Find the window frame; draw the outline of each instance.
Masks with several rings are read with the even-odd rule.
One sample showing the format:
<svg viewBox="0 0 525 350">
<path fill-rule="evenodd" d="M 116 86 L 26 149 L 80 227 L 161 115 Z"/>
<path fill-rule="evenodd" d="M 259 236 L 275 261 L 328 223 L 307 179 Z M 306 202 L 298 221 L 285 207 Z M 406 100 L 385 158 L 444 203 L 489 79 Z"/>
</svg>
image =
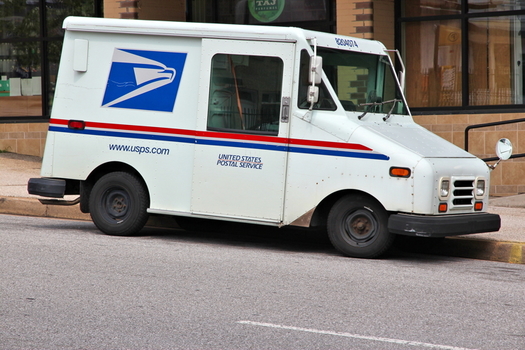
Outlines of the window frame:
<svg viewBox="0 0 525 350">
<path fill-rule="evenodd" d="M 525 9 L 520 10 L 476 12 L 469 12 L 468 5 L 468 0 L 461 0 L 460 14 L 407 17 L 403 17 L 402 8 L 402 4 L 403 0 L 395 0 L 395 46 L 405 57 L 404 36 L 403 24 L 407 23 L 450 20 L 459 20 L 461 24 L 461 94 L 461 105 L 455 106 L 410 107 L 412 114 L 426 115 L 427 114 L 439 114 L 492 113 L 509 113 L 524 112 L 525 104 L 485 105 L 469 105 L 469 99 L 470 84 L 469 81 L 469 28 L 469 21 L 476 18 L 487 18 L 517 16 L 525 16 Z M 523 52 L 525 55 L 525 47 Z"/>
</svg>

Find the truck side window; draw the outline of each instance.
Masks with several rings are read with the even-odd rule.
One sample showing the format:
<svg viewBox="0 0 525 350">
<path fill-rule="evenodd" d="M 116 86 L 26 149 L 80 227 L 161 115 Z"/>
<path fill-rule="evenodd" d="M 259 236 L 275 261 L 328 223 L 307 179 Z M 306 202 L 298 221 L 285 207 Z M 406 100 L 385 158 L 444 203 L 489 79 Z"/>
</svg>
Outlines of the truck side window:
<svg viewBox="0 0 525 350">
<path fill-rule="evenodd" d="M 207 130 L 224 130 L 240 132 L 269 134 L 276 135 L 279 129 L 283 65 L 283 61 L 277 57 L 224 54 L 216 54 L 212 59 L 209 101 L 208 108 Z"/>
<path fill-rule="evenodd" d="M 310 85 L 308 82 L 309 66 L 310 56 L 306 50 L 301 50 L 300 75 L 299 91 L 298 102 L 298 107 L 306 109 L 310 108 L 310 103 L 307 102 L 307 97 L 308 85 Z M 314 110 L 334 110 L 337 108 L 335 103 L 333 99 L 328 91 L 323 81 L 319 86 L 319 98 L 318 102 L 314 104 Z"/>
</svg>

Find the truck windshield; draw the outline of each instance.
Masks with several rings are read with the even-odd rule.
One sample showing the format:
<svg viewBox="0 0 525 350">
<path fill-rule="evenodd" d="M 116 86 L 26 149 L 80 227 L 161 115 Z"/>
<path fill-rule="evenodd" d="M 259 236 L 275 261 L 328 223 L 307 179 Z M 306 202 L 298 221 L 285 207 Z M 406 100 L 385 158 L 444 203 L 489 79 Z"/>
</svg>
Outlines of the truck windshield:
<svg viewBox="0 0 525 350">
<path fill-rule="evenodd" d="M 408 114 L 398 86 L 395 81 L 394 72 L 386 55 L 376 55 L 318 47 L 317 54 L 323 57 L 323 69 L 345 110 L 372 113 Z"/>
</svg>

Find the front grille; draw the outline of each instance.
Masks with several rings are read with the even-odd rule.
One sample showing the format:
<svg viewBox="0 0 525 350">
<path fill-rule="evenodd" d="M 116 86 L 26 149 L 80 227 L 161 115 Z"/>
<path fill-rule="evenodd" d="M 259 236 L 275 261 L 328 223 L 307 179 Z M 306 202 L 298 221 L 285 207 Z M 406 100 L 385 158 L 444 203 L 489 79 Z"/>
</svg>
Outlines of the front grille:
<svg viewBox="0 0 525 350">
<path fill-rule="evenodd" d="M 462 179 L 463 180 L 453 180 L 452 196 L 452 201 L 453 207 L 470 207 L 473 205 L 474 193 L 474 179 L 470 180 L 466 180 Z"/>
</svg>

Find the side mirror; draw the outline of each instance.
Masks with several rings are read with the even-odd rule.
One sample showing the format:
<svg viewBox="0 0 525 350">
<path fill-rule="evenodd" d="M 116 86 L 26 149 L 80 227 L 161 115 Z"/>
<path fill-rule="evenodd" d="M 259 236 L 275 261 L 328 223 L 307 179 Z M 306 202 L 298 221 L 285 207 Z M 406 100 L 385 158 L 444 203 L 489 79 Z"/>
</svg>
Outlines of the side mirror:
<svg viewBox="0 0 525 350">
<path fill-rule="evenodd" d="M 319 56 L 311 56 L 310 59 L 310 68 L 309 83 L 317 85 L 321 83 L 322 73 L 323 58 Z"/>
<path fill-rule="evenodd" d="M 307 99 L 308 103 L 313 104 L 318 102 L 319 98 L 319 88 L 318 86 L 314 86 L 310 85 L 312 86 L 308 86 L 308 94 Z"/>
<path fill-rule="evenodd" d="M 503 160 L 508 160 L 511 156 L 513 151 L 513 147 L 511 142 L 509 139 L 503 138 L 499 140 L 498 141 L 496 145 L 496 153 L 499 159 L 496 163 L 492 165 L 488 165 L 491 170 L 495 169 L 498 164 Z"/>
<path fill-rule="evenodd" d="M 309 77 L 309 83 L 307 95 L 307 100 L 310 104 L 310 111 L 313 109 L 314 103 L 317 103 L 319 98 L 319 87 L 315 85 L 321 84 L 322 78 L 322 61 L 323 61 L 322 57 L 318 56 L 314 53 L 314 55 L 310 57 L 310 61 L 309 70 L 310 68 Z"/>
<path fill-rule="evenodd" d="M 496 153 L 499 159 L 502 160 L 508 160 L 511 156 L 513 151 L 513 147 L 511 142 L 509 139 L 503 138 L 497 142 L 496 147 Z"/>
</svg>

